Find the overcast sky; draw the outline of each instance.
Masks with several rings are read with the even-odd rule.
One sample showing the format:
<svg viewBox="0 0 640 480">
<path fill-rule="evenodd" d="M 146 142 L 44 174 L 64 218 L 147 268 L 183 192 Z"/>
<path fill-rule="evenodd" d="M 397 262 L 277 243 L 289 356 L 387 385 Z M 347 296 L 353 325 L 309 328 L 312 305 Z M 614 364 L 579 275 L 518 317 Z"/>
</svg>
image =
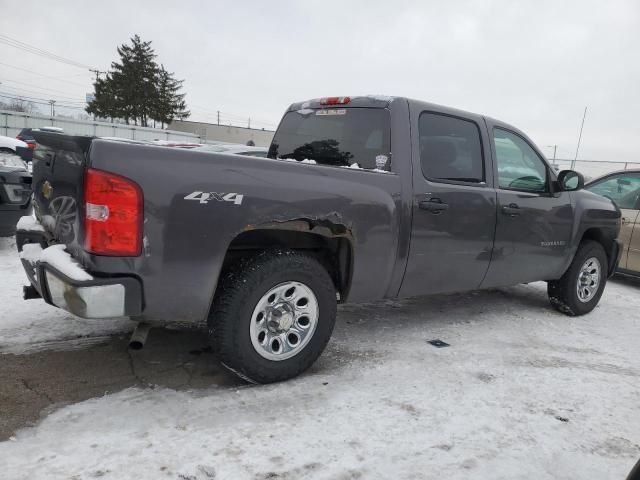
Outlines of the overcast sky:
<svg viewBox="0 0 640 480">
<path fill-rule="evenodd" d="M 253 125 L 275 126 L 285 108 L 294 101 L 323 96 L 371 94 L 406 96 L 489 115 L 517 126 L 529 134 L 550 158 L 553 150 L 545 146 L 558 144 L 558 157 L 574 157 L 584 106 L 589 106 L 579 158 L 640 162 L 640 2 L 636 0 L 591 2 L 523 1 L 283 1 L 112 1 L 105 2 L 0 0 L 0 34 L 105 71 L 116 57 L 116 47 L 135 33 L 153 42 L 159 61 L 185 81 L 184 85 L 193 120 L 214 121 L 217 109 L 238 119 L 251 116 Z M 81 102 L 91 89 L 91 73 L 0 43 L 0 94 L 21 92 L 32 97 Z M 48 79 L 32 72 L 57 77 Z"/>
</svg>

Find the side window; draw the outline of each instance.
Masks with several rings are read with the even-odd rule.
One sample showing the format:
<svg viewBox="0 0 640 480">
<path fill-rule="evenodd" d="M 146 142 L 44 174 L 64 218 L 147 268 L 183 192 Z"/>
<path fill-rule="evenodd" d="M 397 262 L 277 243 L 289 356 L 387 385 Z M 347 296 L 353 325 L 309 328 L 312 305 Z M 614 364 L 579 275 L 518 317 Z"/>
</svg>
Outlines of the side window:
<svg viewBox="0 0 640 480">
<path fill-rule="evenodd" d="M 455 181 L 479 183 L 485 181 L 485 176 L 481 142 L 479 129 L 474 122 L 444 115 L 429 113 L 421 113 L 419 120 L 420 152 L 421 167 L 424 176 L 433 180 Z"/>
<path fill-rule="evenodd" d="M 548 175 L 547 168 L 544 162 L 527 142 L 519 136 L 510 132 L 495 127 L 493 134 L 496 155 L 498 175 L 498 188 L 535 192 L 547 192 L 547 181 Z"/>
<path fill-rule="evenodd" d="M 637 209 L 640 195 L 640 175 L 636 174 L 622 174 L 609 177 L 586 187 L 586 189 L 592 192 L 609 198 L 615 202 L 619 208 L 626 209 Z"/>
</svg>

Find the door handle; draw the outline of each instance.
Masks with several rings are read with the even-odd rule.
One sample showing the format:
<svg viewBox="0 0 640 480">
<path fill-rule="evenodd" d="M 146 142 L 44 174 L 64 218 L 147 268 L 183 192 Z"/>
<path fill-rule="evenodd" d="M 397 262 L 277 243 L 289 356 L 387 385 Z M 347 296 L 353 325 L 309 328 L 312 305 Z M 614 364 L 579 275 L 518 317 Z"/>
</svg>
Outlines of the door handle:
<svg viewBox="0 0 640 480">
<path fill-rule="evenodd" d="M 432 213 L 437 214 L 448 209 L 449 205 L 443 202 L 438 198 L 432 198 L 428 200 L 424 200 L 419 202 L 419 208 L 425 210 L 429 211 Z"/>
<path fill-rule="evenodd" d="M 519 215 L 520 214 L 520 210 L 518 205 L 514 203 L 512 203 L 507 206 L 503 206 L 502 209 L 503 214 L 513 217 L 515 217 Z"/>
</svg>

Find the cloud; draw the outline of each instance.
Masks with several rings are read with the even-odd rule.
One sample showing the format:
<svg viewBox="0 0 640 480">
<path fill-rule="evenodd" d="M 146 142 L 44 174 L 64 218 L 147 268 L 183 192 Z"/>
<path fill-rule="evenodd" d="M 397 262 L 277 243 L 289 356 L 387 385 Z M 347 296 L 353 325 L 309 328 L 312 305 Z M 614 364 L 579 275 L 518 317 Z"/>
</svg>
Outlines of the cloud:
<svg viewBox="0 0 640 480">
<path fill-rule="evenodd" d="M 542 1 L 460 1 L 450 2 L 400 1 L 210 2 L 170 1 L 89 3 L 60 0 L 44 14 L 29 15 L 29 29 L 23 28 L 24 2 L 5 0 L 0 28 L 6 35 L 105 70 L 115 57 L 115 47 L 136 33 L 153 42 L 160 60 L 184 80 L 194 119 L 213 120 L 218 109 L 275 125 L 290 102 L 328 95 L 382 94 L 403 95 L 481 113 L 512 123 L 529 134 L 541 146 L 559 144 L 559 156 L 574 155 L 583 108 L 589 106 L 580 157 L 590 159 L 640 161 L 636 144 L 640 126 L 637 113 L 640 106 L 640 63 L 637 56 L 640 43 L 640 3 L 633 1 L 584 1 L 564 2 Z M 0 66 L 0 82 L 6 77 L 66 92 L 81 99 L 90 88 L 90 75 L 0 44 L 0 62 L 55 75 L 80 75 L 71 80 L 86 83 L 86 87 L 51 81 Z"/>
</svg>

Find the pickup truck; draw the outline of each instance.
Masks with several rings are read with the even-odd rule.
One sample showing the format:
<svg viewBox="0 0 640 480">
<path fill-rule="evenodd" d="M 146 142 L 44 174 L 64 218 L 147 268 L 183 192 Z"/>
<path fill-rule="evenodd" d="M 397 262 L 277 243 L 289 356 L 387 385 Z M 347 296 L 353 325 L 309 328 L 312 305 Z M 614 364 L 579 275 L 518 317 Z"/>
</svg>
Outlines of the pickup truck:
<svg viewBox="0 0 640 480">
<path fill-rule="evenodd" d="M 18 225 L 17 246 L 31 286 L 25 288 L 25 297 L 41 297 L 48 303 L 85 318 L 127 317 L 150 326 L 176 323 L 207 326 L 213 348 L 225 366 L 249 381 L 264 383 L 288 379 L 307 369 L 321 354 L 333 331 L 338 302 L 357 302 L 498 287 L 546 280 L 551 305 L 566 315 L 582 315 L 594 309 L 619 259 L 620 210 L 610 200 L 582 190 L 584 178 L 573 170 L 556 173 L 530 139 L 517 128 L 484 116 L 401 97 L 326 97 L 293 104 L 286 110 L 265 159 L 121 141 L 38 132 L 34 161 L 35 218 L 26 216 Z"/>
</svg>

